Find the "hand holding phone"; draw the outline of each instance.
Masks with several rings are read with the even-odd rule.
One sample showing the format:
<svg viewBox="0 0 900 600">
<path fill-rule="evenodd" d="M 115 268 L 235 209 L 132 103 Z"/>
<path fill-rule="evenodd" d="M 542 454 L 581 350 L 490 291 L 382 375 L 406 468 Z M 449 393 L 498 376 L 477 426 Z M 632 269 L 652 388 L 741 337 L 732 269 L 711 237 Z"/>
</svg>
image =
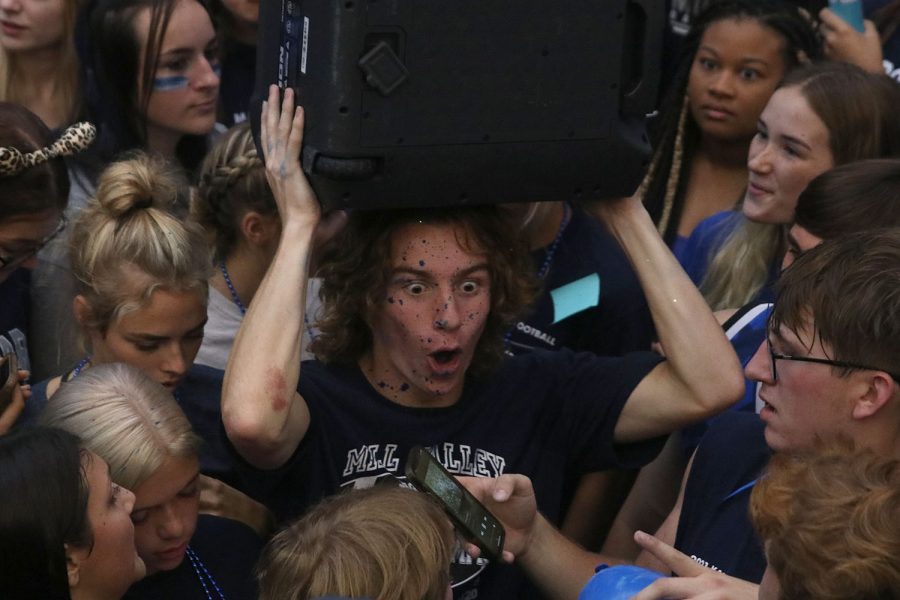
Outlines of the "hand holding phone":
<svg viewBox="0 0 900 600">
<path fill-rule="evenodd" d="M 4 412 L 12 401 L 14 390 L 19 381 L 18 376 L 18 370 L 17 357 L 15 353 L 10 353 L 0 357 L 0 415 Z"/>
<path fill-rule="evenodd" d="M 30 386 L 24 384 L 27 377 L 27 371 L 18 369 L 18 363 L 16 353 L 11 353 L 0 356 L 0 435 L 7 432 L 17 420 L 24 409 L 25 402 L 30 396 Z"/>
<path fill-rule="evenodd" d="M 459 531 L 468 541 L 478 546 L 486 557 L 493 561 L 499 561 L 502 552 L 505 535 L 504 529 L 500 522 L 439 463 L 433 456 L 420 446 L 414 446 L 410 451 L 405 468 L 406 477 L 420 490 L 430 495 L 438 500 Z"/>
</svg>

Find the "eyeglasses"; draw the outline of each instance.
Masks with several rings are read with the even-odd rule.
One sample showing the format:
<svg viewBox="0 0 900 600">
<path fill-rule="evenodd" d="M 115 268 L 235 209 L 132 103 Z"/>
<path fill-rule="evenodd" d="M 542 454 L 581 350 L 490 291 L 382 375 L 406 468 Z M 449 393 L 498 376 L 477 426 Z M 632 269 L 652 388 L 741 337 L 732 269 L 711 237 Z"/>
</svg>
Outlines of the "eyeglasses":
<svg viewBox="0 0 900 600">
<path fill-rule="evenodd" d="M 804 356 L 796 356 L 777 353 L 773 350 L 770 338 L 767 335 L 766 342 L 771 361 L 772 375 L 772 381 L 777 381 L 777 369 L 776 364 L 777 360 L 784 360 L 822 364 L 850 369 L 882 371 L 887 373 L 896 381 L 900 384 L 900 375 L 892 373 L 883 369 L 851 362 Z"/>
<path fill-rule="evenodd" d="M 50 234 L 41 240 L 34 246 L 24 251 L 10 255 L 0 255 L 0 269 L 5 269 L 20 264 L 33 256 L 40 250 L 60 234 L 67 227 L 67 220 L 64 214 L 62 215 L 54 231 Z"/>
</svg>

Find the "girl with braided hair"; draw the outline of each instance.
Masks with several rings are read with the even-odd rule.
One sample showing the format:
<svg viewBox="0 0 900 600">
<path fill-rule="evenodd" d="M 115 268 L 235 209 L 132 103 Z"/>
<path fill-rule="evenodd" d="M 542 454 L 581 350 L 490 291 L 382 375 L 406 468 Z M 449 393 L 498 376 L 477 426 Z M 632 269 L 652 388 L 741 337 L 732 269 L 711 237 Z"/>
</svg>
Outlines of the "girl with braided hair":
<svg viewBox="0 0 900 600">
<path fill-rule="evenodd" d="M 265 177 L 265 168 L 252 139 L 249 123 L 245 122 L 234 127 L 219 139 L 202 164 L 198 189 L 192 205 L 192 213 L 195 219 L 205 227 L 213 249 L 214 272 L 209 281 L 208 320 L 196 363 L 224 370 L 231 348 L 244 314 L 275 254 L 281 232 L 281 224 L 274 198 Z M 315 315 L 318 309 L 318 279 L 311 279 L 307 295 L 307 314 Z M 302 345 L 304 359 L 314 358 L 306 349 L 314 336 L 311 317 L 304 330 Z"/>
<path fill-rule="evenodd" d="M 699 14 L 684 42 L 680 61 L 666 100 L 655 145 L 656 151 L 648 172 L 638 191 L 664 238 L 678 257 L 682 243 L 700 220 L 714 213 L 733 207 L 739 200 L 747 181 L 746 154 L 756 129 L 756 120 L 779 81 L 789 69 L 806 59 L 815 59 L 821 55 L 821 49 L 811 24 L 793 5 L 767 0 L 724 0 L 711 4 Z"/>
</svg>

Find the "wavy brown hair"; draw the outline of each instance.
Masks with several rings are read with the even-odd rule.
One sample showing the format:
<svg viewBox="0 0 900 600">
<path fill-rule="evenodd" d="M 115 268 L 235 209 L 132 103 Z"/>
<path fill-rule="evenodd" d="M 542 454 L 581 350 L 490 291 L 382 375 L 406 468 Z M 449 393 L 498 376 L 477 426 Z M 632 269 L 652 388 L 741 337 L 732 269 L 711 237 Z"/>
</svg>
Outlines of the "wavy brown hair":
<svg viewBox="0 0 900 600">
<path fill-rule="evenodd" d="M 391 264 L 392 241 L 395 231 L 408 224 L 419 223 L 454 227 L 461 248 L 485 254 L 487 258 L 491 285 L 491 304 L 485 327 L 477 346 L 471 368 L 474 374 L 484 373 L 498 364 L 503 352 L 503 336 L 518 316 L 535 298 L 538 286 L 528 251 L 495 206 L 482 206 L 382 211 L 358 211 L 351 214 L 347 227 L 324 248 L 318 274 L 323 280 L 320 295 L 323 305 L 322 314 L 317 324 L 321 332 L 309 348 L 322 362 L 357 362 L 372 346 L 372 334 L 368 321 L 385 295 Z"/>
<path fill-rule="evenodd" d="M 776 331 L 783 325 L 803 339 L 799 333 L 805 328 L 812 328 L 811 345 L 818 336 L 823 346 L 832 349 L 828 358 L 864 365 L 893 374 L 900 373 L 900 268 L 900 229 L 888 228 L 860 232 L 829 240 L 806 252 L 784 271 L 777 285 L 777 296 L 769 324 L 771 330 Z"/>
</svg>

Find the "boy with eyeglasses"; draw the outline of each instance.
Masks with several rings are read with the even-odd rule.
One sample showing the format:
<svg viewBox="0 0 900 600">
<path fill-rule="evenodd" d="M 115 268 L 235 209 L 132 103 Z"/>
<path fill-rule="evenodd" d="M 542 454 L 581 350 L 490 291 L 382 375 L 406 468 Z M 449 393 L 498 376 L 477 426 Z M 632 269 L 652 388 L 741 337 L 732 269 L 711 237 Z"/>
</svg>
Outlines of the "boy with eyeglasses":
<svg viewBox="0 0 900 600">
<path fill-rule="evenodd" d="M 749 413 L 726 415 L 708 431 L 692 458 L 676 506 L 656 535 L 636 534 L 637 542 L 650 551 L 638 558 L 638 564 L 682 576 L 659 580 L 636 596 L 640 600 L 693 597 L 711 591 L 725 598 L 756 598 L 759 581 L 767 563 L 748 517 L 748 498 L 773 452 L 790 452 L 809 448 L 818 439 L 842 435 L 885 456 L 900 457 L 900 266 L 900 229 L 888 229 L 848 235 L 805 252 L 783 273 L 769 326 L 768 340 L 760 346 L 745 370 L 748 377 L 759 382 L 764 408 L 759 416 Z M 602 558 L 575 547 L 534 512 L 531 485 L 524 477 L 508 476 L 493 481 L 467 480 L 468 486 L 507 524 L 507 549 L 552 598 L 574 598 Z M 533 559 L 537 556 L 556 556 L 552 564 Z"/>
</svg>

